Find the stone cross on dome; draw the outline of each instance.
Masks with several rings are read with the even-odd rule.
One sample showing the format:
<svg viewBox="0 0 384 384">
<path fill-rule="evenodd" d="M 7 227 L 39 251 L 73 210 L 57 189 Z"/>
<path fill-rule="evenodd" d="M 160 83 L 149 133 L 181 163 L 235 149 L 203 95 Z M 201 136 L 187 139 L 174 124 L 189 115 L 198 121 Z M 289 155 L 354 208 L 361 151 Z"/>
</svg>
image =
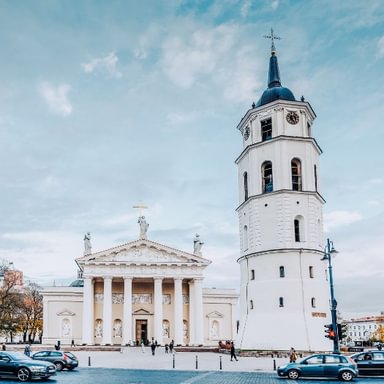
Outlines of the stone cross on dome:
<svg viewBox="0 0 384 384">
<path fill-rule="evenodd" d="M 281 37 L 275 36 L 274 33 L 273 28 L 271 28 L 271 32 L 270 35 L 266 35 L 262 36 L 265 38 L 271 39 L 271 51 L 272 55 L 274 55 L 276 51 L 274 43 L 275 38 L 277 40 L 281 40 Z"/>
</svg>

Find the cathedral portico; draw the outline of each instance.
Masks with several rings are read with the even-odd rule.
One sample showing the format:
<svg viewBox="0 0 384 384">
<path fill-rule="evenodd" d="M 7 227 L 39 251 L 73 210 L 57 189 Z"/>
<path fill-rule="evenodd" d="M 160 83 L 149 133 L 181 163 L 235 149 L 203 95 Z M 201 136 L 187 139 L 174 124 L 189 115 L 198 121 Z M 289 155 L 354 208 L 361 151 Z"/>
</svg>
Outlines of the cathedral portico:
<svg viewBox="0 0 384 384">
<path fill-rule="evenodd" d="M 74 317 L 81 318 L 81 325 L 79 329 L 71 331 L 71 336 L 82 344 L 119 345 L 129 345 L 157 341 L 161 346 L 174 340 L 174 345 L 204 345 L 206 340 L 210 340 L 204 333 L 205 313 L 203 299 L 204 294 L 202 286 L 204 269 L 211 263 L 200 255 L 203 243 L 197 235 L 194 241 L 194 253 L 185 252 L 148 240 L 145 231 L 148 227 L 142 224 L 140 238 L 135 241 L 100 252 L 92 253 L 89 232 L 85 238 L 85 255 L 76 259 L 82 278 L 77 294 L 82 294 L 82 310 L 74 312 Z M 44 341 L 51 341 L 60 339 L 65 343 L 61 335 L 50 325 L 59 321 L 57 313 L 63 305 L 57 298 L 57 289 L 43 291 L 47 317 L 44 334 Z M 228 300 L 228 306 L 223 306 L 222 311 L 228 311 L 228 320 L 231 324 L 227 327 L 223 327 L 223 339 L 233 339 L 232 311 L 227 308 L 236 304 L 232 296 Z M 73 304 L 68 303 L 68 308 Z"/>
</svg>

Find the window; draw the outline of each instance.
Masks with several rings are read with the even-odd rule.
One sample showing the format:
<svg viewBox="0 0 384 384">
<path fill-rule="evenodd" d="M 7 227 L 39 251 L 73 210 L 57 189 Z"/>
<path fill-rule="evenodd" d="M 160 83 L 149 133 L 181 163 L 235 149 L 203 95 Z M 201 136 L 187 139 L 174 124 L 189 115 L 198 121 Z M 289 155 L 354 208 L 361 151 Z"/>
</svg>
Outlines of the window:
<svg viewBox="0 0 384 384">
<path fill-rule="evenodd" d="M 280 266 L 279 270 L 280 274 L 280 278 L 284 278 L 285 276 L 285 270 L 284 266 Z"/>
<path fill-rule="evenodd" d="M 292 190 L 297 191 L 302 191 L 302 177 L 301 162 L 300 160 L 295 158 L 291 162 L 292 183 Z"/>
<path fill-rule="evenodd" d="M 311 126 L 308 122 L 307 124 L 307 131 L 308 137 L 309 137 L 313 136 L 311 134 Z"/>
<path fill-rule="evenodd" d="M 255 270 L 253 269 L 252 268 L 251 273 L 250 279 L 253 280 L 255 279 Z"/>
<path fill-rule="evenodd" d="M 273 119 L 269 118 L 268 119 L 261 121 L 261 129 L 262 141 L 266 141 L 272 139 L 272 120 Z"/>
<path fill-rule="evenodd" d="M 255 308 L 254 307 L 253 300 L 250 300 L 250 308 L 251 310 Z"/>
<path fill-rule="evenodd" d="M 272 163 L 269 161 L 267 161 L 263 163 L 262 168 L 262 192 L 265 193 L 272 192 L 273 190 L 273 182 L 272 167 Z"/>
<path fill-rule="evenodd" d="M 317 167 L 318 166 L 314 165 L 314 175 L 315 187 L 315 191 L 319 190 L 318 189 L 317 174 Z"/>
<path fill-rule="evenodd" d="M 295 242 L 300 242 L 300 223 L 299 219 L 295 219 L 294 222 L 294 228 Z"/>
<path fill-rule="evenodd" d="M 285 298 L 281 297 L 279 299 L 279 307 L 284 307 L 284 299 Z"/>
<path fill-rule="evenodd" d="M 248 248 L 248 228 L 246 224 L 244 227 L 244 233 L 243 231 L 244 238 L 244 242 L 243 246 L 244 250 L 247 250 Z"/>
<path fill-rule="evenodd" d="M 244 200 L 246 201 L 248 198 L 248 181 L 247 172 L 244 172 L 243 176 L 244 190 Z"/>
<path fill-rule="evenodd" d="M 314 266 L 309 266 L 309 276 L 310 278 L 314 278 L 313 267 Z"/>
<path fill-rule="evenodd" d="M 314 297 L 312 297 L 311 300 L 311 304 L 312 308 L 315 308 L 316 306 L 316 301 Z"/>
</svg>

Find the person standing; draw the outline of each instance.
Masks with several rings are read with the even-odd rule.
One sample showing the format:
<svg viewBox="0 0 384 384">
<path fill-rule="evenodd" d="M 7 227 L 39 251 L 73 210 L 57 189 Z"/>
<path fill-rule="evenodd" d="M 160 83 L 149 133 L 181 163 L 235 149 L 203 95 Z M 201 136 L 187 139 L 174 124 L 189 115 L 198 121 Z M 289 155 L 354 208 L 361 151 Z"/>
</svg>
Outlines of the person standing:
<svg viewBox="0 0 384 384">
<path fill-rule="evenodd" d="M 294 348 L 292 347 L 290 350 L 289 355 L 289 359 L 290 363 L 295 363 L 297 358 L 297 354 Z"/>
<path fill-rule="evenodd" d="M 237 362 L 238 360 L 235 353 L 235 347 L 233 342 L 231 342 L 231 346 L 230 350 L 231 358 L 230 360 L 233 361 L 234 358 Z"/>
<path fill-rule="evenodd" d="M 169 349 L 171 354 L 173 353 L 174 344 L 174 340 L 173 339 L 169 345 Z"/>
<path fill-rule="evenodd" d="M 154 356 L 155 355 L 156 345 L 154 342 L 152 342 L 151 347 L 152 355 Z"/>
</svg>

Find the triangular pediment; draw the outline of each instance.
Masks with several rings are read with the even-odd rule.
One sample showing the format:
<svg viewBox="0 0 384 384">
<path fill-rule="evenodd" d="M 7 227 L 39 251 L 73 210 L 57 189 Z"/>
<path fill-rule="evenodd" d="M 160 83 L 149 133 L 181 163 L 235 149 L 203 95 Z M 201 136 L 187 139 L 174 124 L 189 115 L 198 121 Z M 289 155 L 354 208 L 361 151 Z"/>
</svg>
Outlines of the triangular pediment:
<svg viewBox="0 0 384 384">
<path fill-rule="evenodd" d="M 224 317 L 222 313 L 221 315 L 221 313 L 217 311 L 213 311 L 206 315 L 209 318 L 222 318 Z"/>
<path fill-rule="evenodd" d="M 143 264 L 157 264 L 155 265 L 163 264 L 196 265 L 206 265 L 210 264 L 210 261 L 201 257 L 166 246 L 149 240 L 137 240 L 108 250 L 91 254 L 77 259 L 78 264 L 117 264 L 134 264 L 138 265 Z"/>
<path fill-rule="evenodd" d="M 142 308 L 139 309 L 133 312 L 134 315 L 151 315 L 151 312 Z"/>
<path fill-rule="evenodd" d="M 65 309 L 59 312 L 57 312 L 57 316 L 75 316 L 75 313 L 67 309 Z"/>
</svg>

